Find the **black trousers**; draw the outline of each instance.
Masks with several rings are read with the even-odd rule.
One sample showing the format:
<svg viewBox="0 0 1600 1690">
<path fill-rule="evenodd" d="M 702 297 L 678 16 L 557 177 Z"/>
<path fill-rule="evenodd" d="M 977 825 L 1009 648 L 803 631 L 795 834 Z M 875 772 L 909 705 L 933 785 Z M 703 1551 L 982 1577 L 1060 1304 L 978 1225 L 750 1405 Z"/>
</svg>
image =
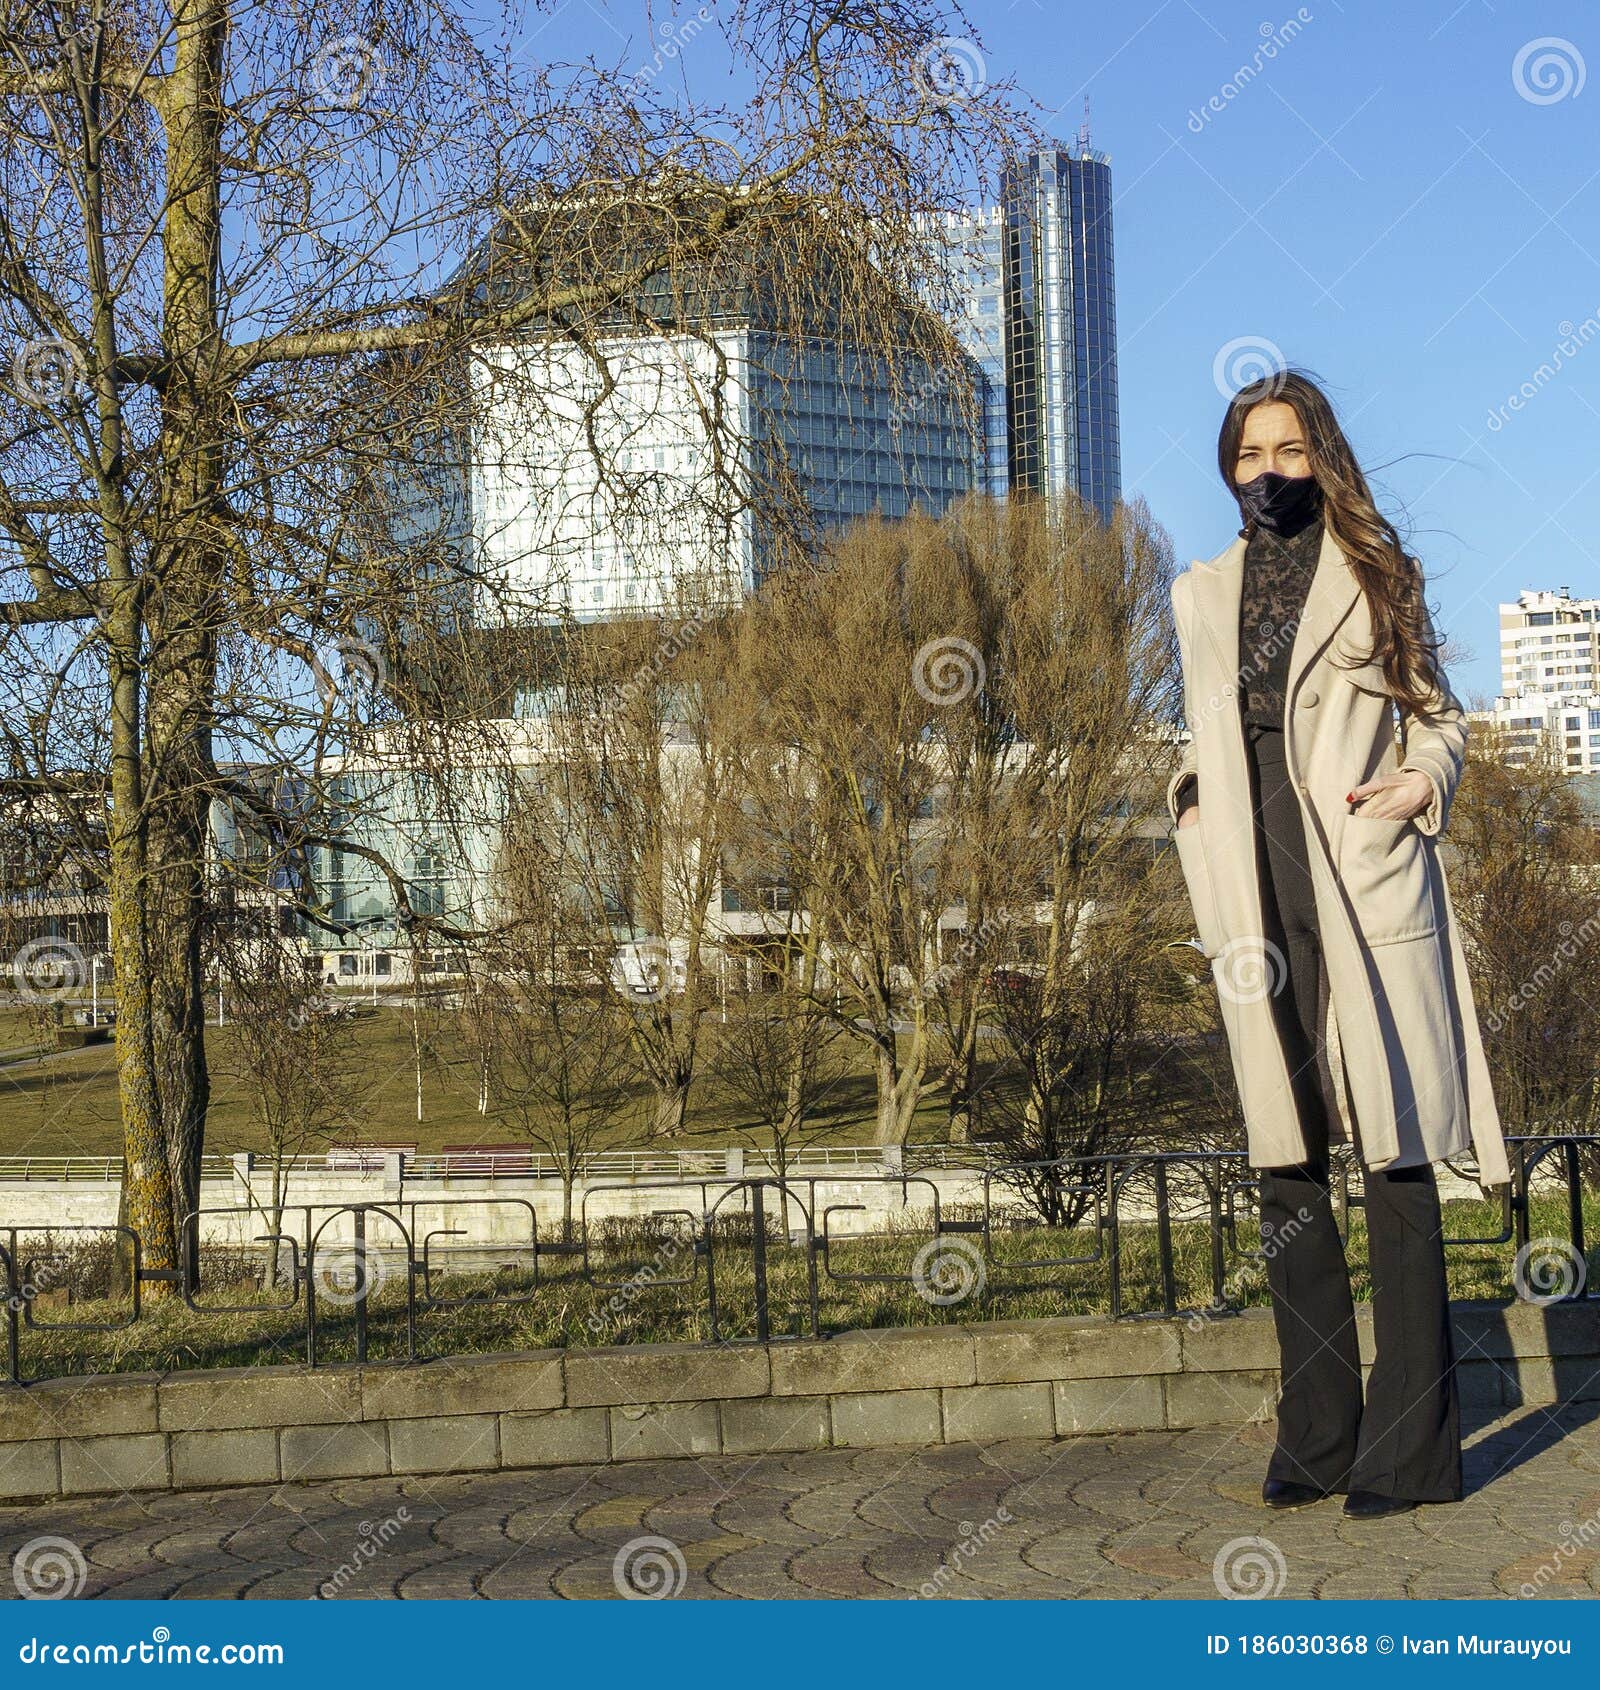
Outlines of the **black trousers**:
<svg viewBox="0 0 1600 1690">
<path fill-rule="evenodd" d="M 1372 1289 L 1375 1358 L 1364 1401 L 1351 1288 L 1330 1190 L 1329 1131 L 1333 1103 L 1329 1058 L 1321 1032 L 1326 989 L 1305 834 L 1298 797 L 1285 765 L 1282 732 L 1246 726 L 1267 939 L 1281 950 L 1285 963 L 1272 1004 L 1289 1065 L 1306 1160 L 1295 1166 L 1259 1170 L 1261 1230 L 1283 1373 L 1276 1442 L 1267 1475 L 1336 1492 L 1359 1489 L 1420 1501 L 1457 1501 L 1462 1495 L 1459 1412 L 1437 1185 L 1430 1165 L 1362 1173 Z M 1359 1140 L 1359 1075 L 1351 1088 Z"/>
</svg>

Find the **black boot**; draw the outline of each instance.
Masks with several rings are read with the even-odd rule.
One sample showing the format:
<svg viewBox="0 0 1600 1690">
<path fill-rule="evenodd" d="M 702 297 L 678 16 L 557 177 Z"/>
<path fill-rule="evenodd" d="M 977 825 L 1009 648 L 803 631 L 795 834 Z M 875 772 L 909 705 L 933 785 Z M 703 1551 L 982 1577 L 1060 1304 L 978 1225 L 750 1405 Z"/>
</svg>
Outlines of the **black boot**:
<svg viewBox="0 0 1600 1690">
<path fill-rule="evenodd" d="M 1419 1505 L 1414 1500 L 1386 1495 L 1362 1489 L 1353 1489 L 1348 1493 L 1343 1512 L 1345 1517 L 1366 1519 L 1377 1518 L 1413 1510 Z"/>
<path fill-rule="evenodd" d="M 1262 1490 L 1263 1502 L 1270 1507 L 1282 1510 L 1294 1509 L 1309 1506 L 1326 1499 L 1331 1493 L 1312 1486 L 1278 1478 L 1269 1477 L 1265 1480 Z"/>
</svg>

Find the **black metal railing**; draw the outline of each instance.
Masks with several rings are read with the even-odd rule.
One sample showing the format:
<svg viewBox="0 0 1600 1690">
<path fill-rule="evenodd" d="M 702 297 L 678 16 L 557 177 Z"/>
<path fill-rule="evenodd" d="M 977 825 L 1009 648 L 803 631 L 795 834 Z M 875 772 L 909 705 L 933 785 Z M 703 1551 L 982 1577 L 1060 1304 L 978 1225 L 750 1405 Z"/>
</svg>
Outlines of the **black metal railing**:
<svg viewBox="0 0 1600 1690">
<path fill-rule="evenodd" d="M 128 1226 L 58 1225 L 8 1216 L 0 1227 L 0 1290 L 5 1294 L 6 1379 L 23 1383 L 24 1335 L 37 1334 L 46 1366 L 59 1374 L 82 1370 L 62 1349 L 61 1334 L 107 1334 L 137 1325 L 152 1308 L 140 1291 L 156 1279 L 175 1283 L 186 1308 L 199 1317 L 286 1317 L 296 1328 L 273 1346 L 297 1345 L 312 1368 L 326 1361 L 332 1328 L 353 1360 L 369 1360 L 374 1319 L 404 1329 L 390 1349 L 419 1360 L 419 1322 L 431 1315 L 537 1303 L 548 1287 L 566 1297 L 576 1274 L 597 1310 L 616 1316 L 647 1292 L 677 1294 L 708 1345 L 824 1336 L 822 1288 L 872 1285 L 915 1296 L 934 1310 L 979 1298 L 990 1305 L 1010 1293 L 1081 1289 L 1084 1272 L 1103 1276 L 1112 1319 L 1223 1318 L 1240 1312 L 1240 1271 L 1264 1258 L 1241 1234 L 1241 1215 L 1254 1201 L 1257 1179 L 1243 1152 L 1199 1151 L 1063 1158 L 1055 1162 L 987 1162 L 970 1170 L 982 1200 L 950 1205 L 939 1183 L 949 1170 L 684 1177 L 587 1185 L 564 1237 L 544 1238 L 531 1199 L 507 1195 L 289 1204 L 260 1222 L 266 1230 L 233 1236 L 219 1218 L 257 1215 L 230 1205 L 191 1213 L 182 1269 L 148 1269 L 138 1235 Z M 1600 1152 L 1600 1135 L 1548 1134 L 1507 1140 L 1514 1179 L 1499 1197 L 1499 1227 L 1479 1235 L 1446 1239 L 1446 1247 L 1514 1248 L 1517 1295 L 1546 1304 L 1597 1296 L 1586 1262 L 1583 1174 Z M 1535 1246 L 1547 1246 L 1571 1268 L 1552 1293 L 1523 1281 L 1523 1261 Z M 92 1244 L 94 1294 L 85 1319 L 55 1318 L 72 1300 L 73 1261 Z M 1209 1285 L 1209 1304 L 1181 1306 L 1178 1231 Z M 1565 1197 L 1565 1238 L 1533 1237 L 1533 1198 Z M 909 1266 L 854 1265 L 853 1251 L 889 1240 L 916 1252 Z M 1342 1154 L 1333 1163 L 1340 1212 L 1360 1206 L 1354 1161 Z M 1006 1249 L 1013 1234 L 1050 1237 L 1049 1251 Z M 1143 1303 L 1130 1296 L 1130 1240 L 1138 1244 Z M 469 1221 L 500 1209 L 500 1236 L 484 1237 Z M 898 1199 L 869 1205 L 862 1187 L 888 1188 Z M 878 1226 L 851 1227 L 846 1216 L 882 1215 Z M 261 1299 L 236 1300 L 241 1274 Z M 604 1314 L 589 1316 L 593 1336 L 611 1330 Z M 235 1277 L 206 1272 L 221 1253 Z M 543 1275 L 542 1262 L 563 1260 L 565 1276 Z M 228 1334 L 234 1347 L 270 1340 Z M 454 1294 L 463 1275 L 478 1282 L 467 1294 Z M 774 1292 L 774 1269 L 782 1263 L 783 1292 Z M 599 1210 L 631 1208 L 623 1219 Z"/>
</svg>

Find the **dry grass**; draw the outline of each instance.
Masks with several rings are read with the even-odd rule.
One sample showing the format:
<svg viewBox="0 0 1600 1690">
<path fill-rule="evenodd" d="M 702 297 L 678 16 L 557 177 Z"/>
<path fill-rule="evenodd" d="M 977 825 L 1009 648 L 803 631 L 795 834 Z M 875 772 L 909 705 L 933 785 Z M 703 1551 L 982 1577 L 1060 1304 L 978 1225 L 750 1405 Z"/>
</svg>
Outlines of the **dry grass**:
<svg viewBox="0 0 1600 1690">
<path fill-rule="evenodd" d="M 424 1021 L 432 1055 L 424 1067 L 422 1121 L 417 1120 L 416 1078 L 410 1017 L 406 1009 L 382 1006 L 352 1029 L 353 1061 L 370 1079 L 360 1131 L 335 1130 L 310 1150 L 360 1137 L 376 1142 L 416 1142 L 421 1151 L 438 1150 L 448 1143 L 507 1142 L 517 1134 L 477 1109 L 477 1077 L 451 1014 Z M 0 1066 L 0 1155 L 115 1156 L 123 1152 L 114 1045 L 107 1044 L 64 1054 L 44 1062 Z M 208 1029 L 207 1042 L 213 1089 L 205 1136 L 208 1155 L 266 1149 L 262 1131 L 252 1117 L 250 1098 L 236 1077 L 232 1031 L 227 1025 Z M 813 1143 L 862 1143 L 872 1141 L 874 1080 L 864 1057 L 818 1105 Z M 691 1130 L 675 1143 L 689 1148 L 737 1142 L 743 1122 L 737 1104 L 708 1079 L 698 1083 L 691 1101 Z M 636 1147 L 644 1142 L 649 1118 L 649 1095 L 639 1086 L 600 1147 Z M 946 1133 L 943 1099 L 930 1097 L 919 1114 L 915 1138 L 939 1141 Z M 0 1049 L 37 1042 L 17 1011 L 0 1011 Z"/>
<path fill-rule="evenodd" d="M 701 1341 L 710 1335 L 705 1316 L 705 1264 L 688 1249 L 686 1234 L 636 1223 L 610 1225 L 591 1253 L 592 1284 L 573 1257 L 539 1263 L 538 1277 L 508 1249 L 501 1273 L 457 1271 L 435 1275 L 432 1294 L 441 1300 L 497 1294 L 508 1301 L 456 1309 L 418 1310 L 418 1354 L 443 1355 L 624 1343 Z M 263 1292 L 242 1278 L 255 1267 L 240 1254 L 207 1256 L 201 1313 L 180 1303 L 146 1304 L 138 1324 L 102 1334 L 80 1329 L 89 1322 L 126 1320 L 129 1304 L 103 1296 L 112 1270 L 108 1248 L 75 1257 L 69 1278 L 89 1300 L 35 1309 L 39 1319 L 75 1323 L 79 1331 L 22 1330 L 23 1377 L 73 1373 L 257 1365 L 305 1359 L 304 1301 L 274 1313 L 247 1312 L 241 1304 L 288 1300 L 287 1288 Z M 1101 1241 L 1091 1228 L 1064 1234 L 1037 1229 L 994 1233 L 980 1292 L 950 1306 L 931 1306 L 906 1282 L 925 1230 L 838 1243 L 818 1266 L 820 1318 L 824 1331 L 1106 1313 L 1110 1305 L 1109 1264 L 1104 1260 L 1042 1272 L 1022 1269 L 1020 1262 L 1070 1255 L 1094 1256 Z M 755 1335 L 753 1277 L 747 1224 L 736 1219 L 720 1230 L 714 1248 L 723 1337 Z M 1453 1246 L 1448 1253 L 1452 1297 L 1506 1302 L 1513 1297 L 1511 1246 Z M 768 1242 L 771 1331 L 782 1336 L 804 1329 L 808 1297 L 804 1253 L 775 1235 Z M 1124 1228 L 1122 1269 L 1124 1312 L 1157 1308 L 1160 1295 L 1153 1227 Z M 1203 1226 L 1179 1225 L 1174 1230 L 1179 1307 L 1202 1308 L 1211 1302 L 1208 1234 Z M 404 1274 L 394 1273 L 378 1286 L 369 1310 L 369 1355 L 375 1359 L 405 1355 Z M 350 1306 L 318 1300 L 318 1360 L 351 1359 L 354 1354 L 354 1318 Z M 1268 1302 L 1264 1273 L 1234 1257 L 1225 1262 L 1231 1299 L 1252 1307 Z M 1476 1235 L 1495 1231 L 1498 1214 L 1486 1204 L 1452 1203 L 1446 1213 L 1447 1234 Z M 1364 1227 L 1355 1214 L 1349 1247 L 1355 1296 L 1368 1298 Z M 1533 1232 L 1561 1236 L 1566 1213 L 1559 1199 L 1534 1203 Z M 1600 1233 L 1600 1198 L 1585 1206 L 1590 1236 Z M 1255 1248 L 1254 1229 L 1240 1227 L 1240 1249 Z M 693 1275 L 690 1287 L 660 1283 L 675 1275 Z M 892 1276 L 888 1282 L 848 1279 L 851 1274 Z M 1590 1275 L 1600 1271 L 1600 1251 L 1589 1252 Z"/>
</svg>

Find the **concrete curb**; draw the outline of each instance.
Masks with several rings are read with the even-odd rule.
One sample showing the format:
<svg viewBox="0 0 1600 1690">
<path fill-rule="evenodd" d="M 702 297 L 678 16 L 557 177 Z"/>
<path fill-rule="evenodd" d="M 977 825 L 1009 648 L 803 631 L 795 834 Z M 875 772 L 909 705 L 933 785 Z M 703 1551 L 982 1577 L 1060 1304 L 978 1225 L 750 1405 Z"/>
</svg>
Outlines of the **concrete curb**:
<svg viewBox="0 0 1600 1690">
<path fill-rule="evenodd" d="M 1112 1321 L 1095 1316 L 847 1332 L 831 1339 L 718 1346 L 639 1345 L 445 1358 L 419 1363 L 355 1363 L 92 1376 L 0 1387 L 0 1500 L 22 1502 L 74 1496 L 521 1468 L 717 1454 L 736 1455 L 1242 1425 L 1274 1414 L 1278 1356 L 1270 1310 L 1253 1309 L 1237 1317 Z M 1600 1400 L 1600 1301 L 1548 1305 L 1453 1304 L 1461 1402 L 1476 1419 L 1525 1405 Z M 1364 1363 L 1372 1361 L 1371 1309 L 1357 1310 Z"/>
</svg>

